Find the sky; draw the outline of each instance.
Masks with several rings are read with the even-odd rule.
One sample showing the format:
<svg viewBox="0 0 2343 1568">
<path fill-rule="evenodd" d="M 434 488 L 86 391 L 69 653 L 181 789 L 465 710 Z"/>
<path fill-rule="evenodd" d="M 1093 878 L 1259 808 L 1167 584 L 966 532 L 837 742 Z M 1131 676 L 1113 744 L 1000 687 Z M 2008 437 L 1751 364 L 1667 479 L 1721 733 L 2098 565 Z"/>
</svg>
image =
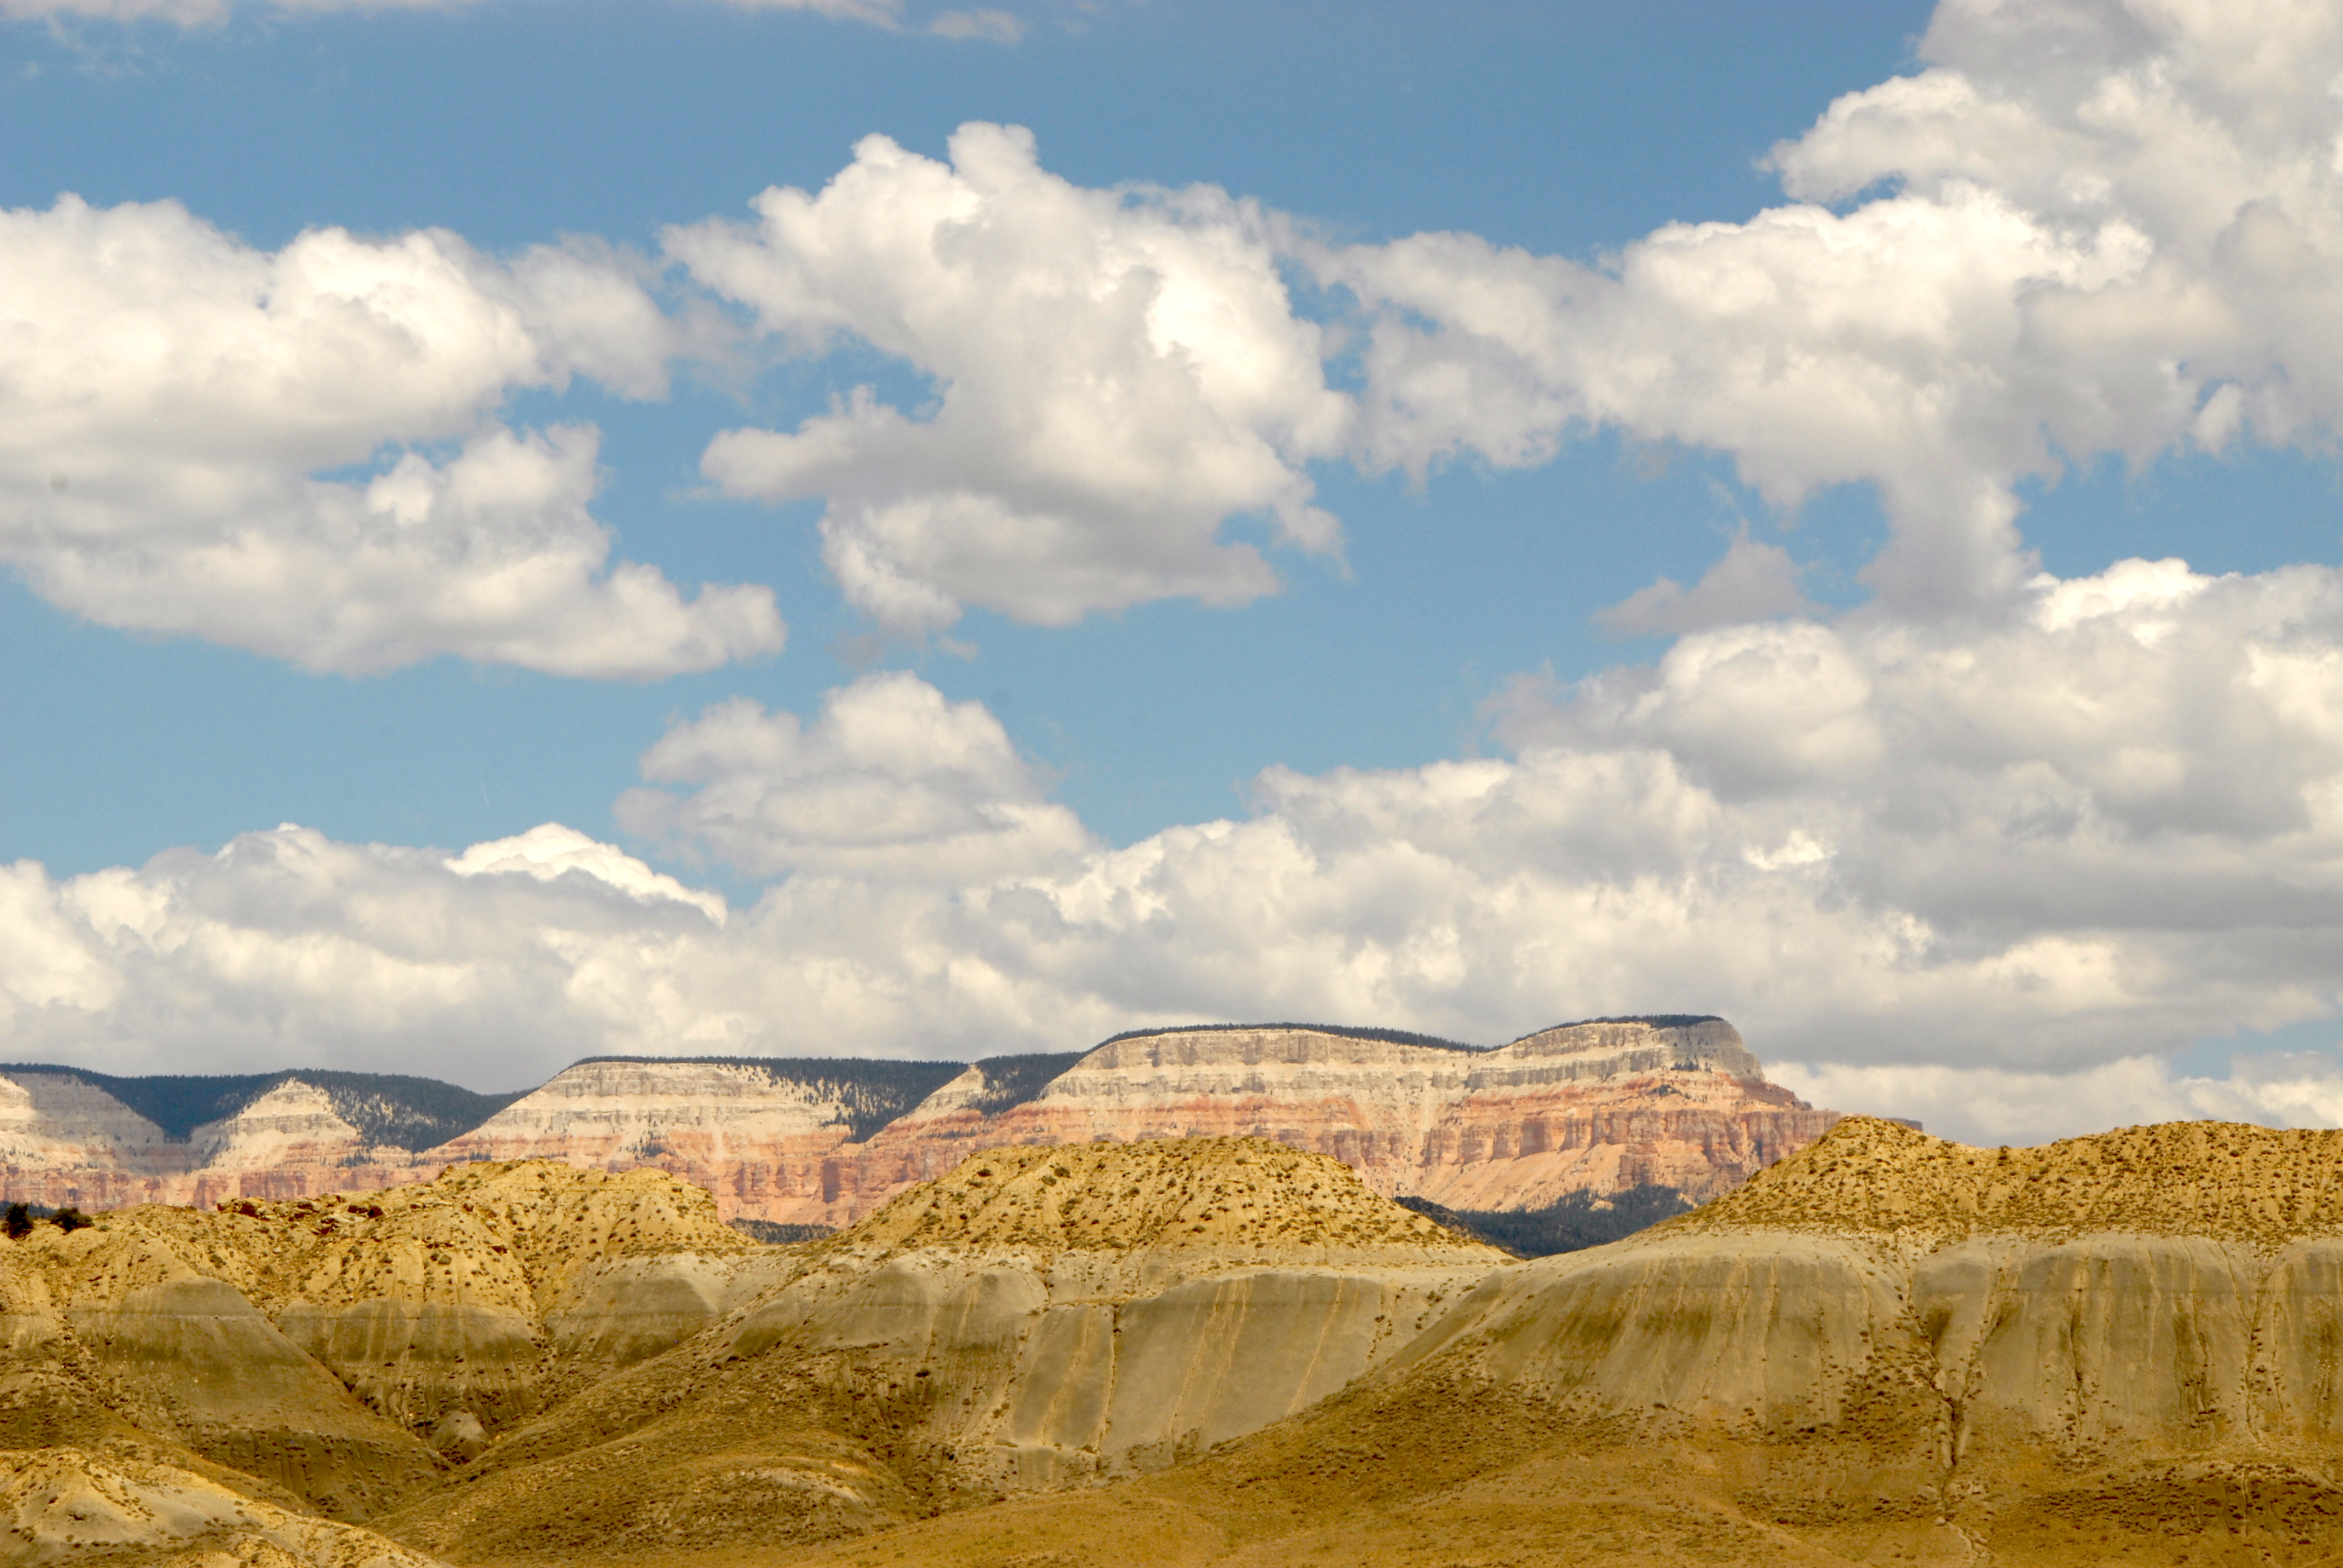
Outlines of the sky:
<svg viewBox="0 0 2343 1568">
<path fill-rule="evenodd" d="M 1080 1048 L 1127 1027 L 1234 1020 L 1382 1024 L 1493 1044 L 1578 1016 L 1718 1012 L 1802 1095 L 1983 1142 L 2024 1142 L 2173 1116 L 2343 1122 L 2343 16 L 2277 0 L 1426 4 L 630 0 L 0 0 L 0 1057 L 146 1073 L 339 1067 L 519 1089 L 589 1053 L 973 1056 Z"/>
</svg>

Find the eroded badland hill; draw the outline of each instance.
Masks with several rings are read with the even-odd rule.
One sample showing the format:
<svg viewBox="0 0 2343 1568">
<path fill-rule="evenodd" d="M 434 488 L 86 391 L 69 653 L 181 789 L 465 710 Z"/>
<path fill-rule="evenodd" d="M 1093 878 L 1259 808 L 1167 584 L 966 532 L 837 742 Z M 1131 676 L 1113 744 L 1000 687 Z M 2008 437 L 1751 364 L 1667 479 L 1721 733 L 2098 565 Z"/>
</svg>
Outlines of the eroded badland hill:
<svg viewBox="0 0 2343 1568">
<path fill-rule="evenodd" d="M 473 1165 L 391 1193 L 208 1211 L 142 1208 L 0 1246 L 0 1441 L 9 1454 L 0 1561 L 399 1564 L 1166 1563 L 2343 1563 L 2343 1135 L 2203 1124 L 2137 1129 L 2031 1150 L 1966 1150 L 1890 1123 L 1855 1119 L 1694 1212 L 1611 1246 L 1522 1263 L 1389 1202 L 1337 1160 L 1253 1138 L 984 1150 L 822 1241 L 759 1248 L 719 1223 L 709 1195 L 658 1172 L 615 1175 L 538 1162 Z"/>
</svg>

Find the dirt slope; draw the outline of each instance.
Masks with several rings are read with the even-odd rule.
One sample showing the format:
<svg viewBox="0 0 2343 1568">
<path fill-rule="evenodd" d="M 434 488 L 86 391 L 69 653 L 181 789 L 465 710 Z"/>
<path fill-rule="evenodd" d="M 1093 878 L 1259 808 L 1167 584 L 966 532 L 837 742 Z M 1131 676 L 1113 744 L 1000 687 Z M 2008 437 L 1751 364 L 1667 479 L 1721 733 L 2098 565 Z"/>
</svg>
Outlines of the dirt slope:
<svg viewBox="0 0 2343 1568">
<path fill-rule="evenodd" d="M 1692 1563 L 2343 1564 L 2343 1134 L 2204 1125 L 2134 1129 L 2036 1150 L 1964 1150 L 1885 1122 L 1851 1121 L 1714 1205 L 1612 1247 L 1493 1271 L 1417 1339 L 1330 1401 L 1170 1471 L 1048 1503 L 1017 1499 L 818 1552 L 772 1553 L 729 1561 L 956 1564 Z"/>
<path fill-rule="evenodd" d="M 337 1534 L 320 1520 L 361 1521 L 441 1483 L 458 1461 L 568 1390 L 673 1344 L 720 1316 L 728 1288 L 753 1288 L 776 1256 L 718 1222 L 709 1195 L 654 1171 L 613 1175 L 545 1164 L 458 1166 L 433 1182 L 392 1192 L 203 1211 L 148 1206 L 111 1213 L 70 1234 L 47 1224 L 0 1248 L 0 1449 L 62 1455 L 59 1484 L 113 1521 L 110 1550 L 136 1554 L 183 1538 L 221 1542 L 241 1530 L 288 1562 L 359 1562 L 393 1550 L 373 1536 Z M 0 1563 L 66 1550 L 46 1493 L 18 1497 L 15 1533 L 0 1541 Z M 208 1501 L 141 1503 L 194 1487 Z"/>
<path fill-rule="evenodd" d="M 163 1568 L 440 1568 L 437 1562 L 365 1529 L 286 1509 L 183 1466 L 120 1455 L 102 1456 L 70 1448 L 0 1452 L 0 1563 L 31 1564 L 139 1561 Z"/>
<path fill-rule="evenodd" d="M 358 1563 L 380 1536 L 454 1563 L 717 1568 L 789 1563 L 1081 1564 L 2002 1563 L 2343 1568 L 2343 1137 L 2202 1124 L 2135 1129 L 2033 1150 L 1966 1150 L 1886 1122 L 1853 1120 L 1713 1204 L 1609 1248 L 1513 1264 L 1386 1201 L 1334 1159 L 1252 1138 L 991 1150 L 822 1242 L 757 1249 L 718 1223 L 708 1196 L 649 1172 L 619 1177 L 538 1164 L 462 1168 L 413 1194 L 210 1214 L 142 1210 L 0 1249 L 0 1447 L 38 1451 L 60 1480 L 0 1498 L 0 1561 Z M 51 1493 L 147 1520 L 135 1546 L 64 1543 Z"/>
<path fill-rule="evenodd" d="M 598 1561 L 850 1535 L 1005 1493 L 1160 1469 L 1308 1407 L 1384 1360 L 1503 1258 L 1372 1193 L 1340 1162 L 1260 1139 L 993 1150 L 898 1198 L 859 1227 L 797 1250 L 791 1273 L 689 1342 L 591 1388 L 485 1453 L 458 1487 L 417 1501 L 383 1523 L 403 1540 L 460 1560 Z"/>
</svg>

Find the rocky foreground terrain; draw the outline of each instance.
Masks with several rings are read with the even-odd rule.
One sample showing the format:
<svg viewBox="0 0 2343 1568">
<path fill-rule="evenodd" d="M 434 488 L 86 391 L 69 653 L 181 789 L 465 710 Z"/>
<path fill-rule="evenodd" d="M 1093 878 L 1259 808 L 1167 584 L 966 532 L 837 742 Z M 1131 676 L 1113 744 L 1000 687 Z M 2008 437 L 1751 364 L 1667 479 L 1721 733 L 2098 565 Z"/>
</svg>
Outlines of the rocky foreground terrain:
<svg viewBox="0 0 2343 1568">
<path fill-rule="evenodd" d="M 1264 1139 L 1154 1140 L 982 1150 L 833 1237 L 760 1248 L 720 1222 L 708 1194 L 662 1173 L 484 1162 L 387 1192 L 209 1211 L 139 1207 L 0 1246 L 0 1562 L 205 1564 L 748 1564 L 1838 1563 L 2337 1563 L 2343 1553 L 2343 1135 L 2201 1123 L 2136 1129 L 2029 1150 L 1968 1150 L 1880 1121 L 1854 1119 L 1697 1211 L 1612 1246 L 1527 1262 L 1505 1258 L 1382 1198 L 1343 1162 Z"/>
<path fill-rule="evenodd" d="M 585 1060 L 527 1094 L 490 1096 L 413 1078 L 296 1071 L 237 1079 L 121 1079 L 54 1067 L 0 1067 L 0 1200 L 105 1209 L 145 1201 L 209 1206 L 225 1199 L 286 1200 L 426 1181 L 451 1161 L 544 1158 L 590 1170 L 664 1170 L 715 1192 L 721 1217 L 835 1227 L 858 1221 L 910 1184 L 940 1175 L 973 1148 L 1226 1135 L 1261 1135 L 1343 1161 L 1380 1193 L 1415 1196 L 1457 1211 L 1535 1210 L 1571 1194 L 1664 1187 L 1703 1201 L 1815 1139 L 1835 1120 L 1769 1082 L 1730 1024 L 1715 1018 L 1603 1020 L 1552 1028 L 1487 1050 L 1394 1031 L 1282 1026 L 1171 1029 L 1120 1037 L 1082 1053 L 1000 1058 L 973 1064 L 839 1060 Z"/>
</svg>

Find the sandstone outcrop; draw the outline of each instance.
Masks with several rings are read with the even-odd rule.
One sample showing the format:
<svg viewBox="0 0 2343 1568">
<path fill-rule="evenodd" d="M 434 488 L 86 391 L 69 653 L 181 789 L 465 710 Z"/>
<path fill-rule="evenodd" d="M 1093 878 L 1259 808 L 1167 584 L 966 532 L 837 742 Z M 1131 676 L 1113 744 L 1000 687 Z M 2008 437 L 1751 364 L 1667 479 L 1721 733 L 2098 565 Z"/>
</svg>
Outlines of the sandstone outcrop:
<svg viewBox="0 0 2343 1568">
<path fill-rule="evenodd" d="M 106 1210 L 140 1202 L 208 1205 L 222 1198 L 286 1199 L 335 1189 L 368 1190 L 428 1179 L 439 1167 L 418 1160 L 416 1154 L 484 1120 L 516 1096 L 484 1095 L 430 1080 L 332 1071 L 221 1077 L 122 1079 L 73 1069 L 13 1065 L 0 1069 L 0 1201 Z"/>
<path fill-rule="evenodd" d="M 1816 1137 L 1834 1120 L 1769 1083 L 1731 1025 L 1715 1019 L 1601 1020 L 1546 1030 L 1484 1052 L 1301 1028 L 1176 1030 L 1118 1039 L 1088 1054 L 1031 1100 L 995 1119 L 1002 1142 L 1247 1134 L 1272 1137 L 1343 1160 L 1380 1192 L 1418 1194 L 1455 1209 L 1535 1208 L 1571 1191 L 1664 1184 L 1704 1200 Z"/>
<path fill-rule="evenodd" d="M 855 1223 L 911 1184 L 942 1175 L 971 1150 L 994 1146 L 1242 1135 L 1268 1137 L 1350 1163 L 1377 1192 L 1424 1198 L 1455 1210 L 1539 1209 L 1570 1194 L 1664 1185 L 1699 1201 L 1811 1141 L 1834 1120 L 1770 1083 L 1729 1024 L 1710 1018 L 1604 1020 L 1549 1029 L 1486 1051 L 1393 1031 L 1292 1026 L 1181 1028 L 1117 1037 L 1086 1053 L 997 1058 L 973 1064 L 808 1060 L 588 1060 L 523 1096 L 485 1097 L 420 1081 L 319 1074 L 173 1082 L 219 1086 L 191 1101 L 218 1112 L 199 1122 L 150 1119 L 117 1097 L 165 1081 L 108 1080 L 56 1070 L 0 1070 L 0 1199 L 105 1209 L 137 1201 L 210 1204 L 226 1197 L 287 1201 L 331 1191 L 373 1191 L 425 1181 L 453 1161 L 548 1158 L 586 1169 L 660 1169 L 714 1191 L 724 1217 L 835 1226 Z"/>
<path fill-rule="evenodd" d="M 839 1061 L 646 1061 L 612 1060 L 578 1063 L 466 1134 L 426 1152 L 422 1159 L 550 1159 L 610 1169 L 649 1168 L 666 1171 L 716 1191 L 728 1215 L 794 1221 L 799 1195 L 823 1191 L 825 1159 L 859 1137 L 865 1137 L 917 1106 L 934 1090 L 964 1073 L 951 1063 Z"/>
<path fill-rule="evenodd" d="M 912 1182 L 935 1178 L 974 1147 L 1222 1136 L 1263 1136 L 1342 1160 L 1380 1193 L 1425 1197 L 1453 1209 L 1537 1209 L 1571 1193 L 1665 1185 L 1700 1201 L 1812 1141 L 1835 1120 L 1768 1081 L 1729 1023 L 1715 1019 L 1606 1020 L 1554 1028 L 1486 1051 L 1385 1031 L 1289 1026 L 1182 1028 L 1119 1037 L 1079 1056 L 1000 1059 L 972 1066 L 860 1142 L 841 1139 L 818 1158 L 729 1170 L 714 1161 L 677 1159 L 665 1166 L 712 1186 L 729 1213 L 789 1223 L 852 1224 Z"/>
</svg>

